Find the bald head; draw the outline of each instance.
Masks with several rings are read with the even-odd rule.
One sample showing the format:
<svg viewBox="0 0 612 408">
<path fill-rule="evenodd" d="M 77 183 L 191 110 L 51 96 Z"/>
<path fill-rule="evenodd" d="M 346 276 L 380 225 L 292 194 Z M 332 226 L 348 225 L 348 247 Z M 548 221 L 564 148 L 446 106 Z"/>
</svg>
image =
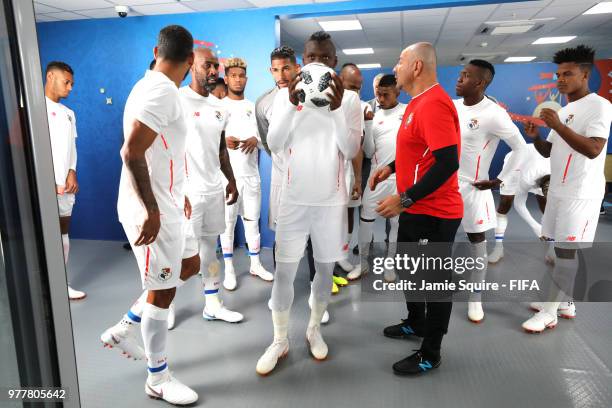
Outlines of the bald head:
<svg viewBox="0 0 612 408">
<path fill-rule="evenodd" d="M 195 55 L 194 63 L 191 69 L 192 81 L 197 87 L 199 89 L 203 88 L 212 89 L 214 88 L 219 74 L 219 62 L 217 57 L 212 49 L 206 48 L 198 48 L 194 49 L 194 57 Z"/>
<path fill-rule="evenodd" d="M 344 89 L 351 90 L 356 92 L 360 92 L 362 86 L 363 80 L 362 74 L 357 66 L 352 64 L 347 64 L 342 67 L 340 74 L 340 77 L 343 83 Z"/>
<path fill-rule="evenodd" d="M 432 44 L 425 42 L 419 42 L 406 47 L 401 54 L 398 62 L 394 69 L 396 75 L 398 86 L 411 95 L 415 96 L 437 82 L 436 71 L 436 55 L 435 50 Z"/>
</svg>

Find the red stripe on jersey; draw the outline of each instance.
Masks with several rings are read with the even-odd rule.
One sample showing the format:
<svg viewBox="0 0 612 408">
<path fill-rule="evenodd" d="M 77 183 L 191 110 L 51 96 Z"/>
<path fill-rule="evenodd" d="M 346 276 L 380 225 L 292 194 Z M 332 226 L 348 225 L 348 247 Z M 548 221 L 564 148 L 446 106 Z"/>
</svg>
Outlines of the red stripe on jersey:
<svg viewBox="0 0 612 408">
<path fill-rule="evenodd" d="M 169 191 L 174 201 L 173 190 L 173 161 L 171 158 L 170 163 L 170 182 Z M 175 204 L 176 206 L 176 201 Z"/>
<path fill-rule="evenodd" d="M 569 167 L 572 158 L 572 154 L 571 153 L 568 157 L 566 165 L 563 176 L 562 183 L 564 183 L 565 182 Z"/>
<path fill-rule="evenodd" d="M 487 220 L 490 220 L 490 216 L 489 212 L 488 203 L 484 204 L 486 205 L 486 210 Z"/>
<path fill-rule="evenodd" d="M 166 150 L 168 149 L 168 145 L 163 135 L 161 133 L 160 136 Z"/>
<path fill-rule="evenodd" d="M 145 270 L 145 278 L 147 277 L 149 273 L 150 259 L 150 249 L 147 245 L 146 251 Z"/>
<path fill-rule="evenodd" d="M 337 181 L 337 190 L 339 190 L 340 185 L 341 167 L 341 162 L 340 151 L 338 154 L 338 164 Z"/>
<path fill-rule="evenodd" d="M 184 156 L 185 169 L 185 173 L 188 178 L 189 175 L 188 169 L 187 165 L 187 162 L 186 153 Z"/>
<path fill-rule="evenodd" d="M 479 168 L 481 156 L 479 155 L 477 158 L 477 164 L 475 177 L 475 181 L 479 180 L 478 179 L 479 172 Z"/>
</svg>

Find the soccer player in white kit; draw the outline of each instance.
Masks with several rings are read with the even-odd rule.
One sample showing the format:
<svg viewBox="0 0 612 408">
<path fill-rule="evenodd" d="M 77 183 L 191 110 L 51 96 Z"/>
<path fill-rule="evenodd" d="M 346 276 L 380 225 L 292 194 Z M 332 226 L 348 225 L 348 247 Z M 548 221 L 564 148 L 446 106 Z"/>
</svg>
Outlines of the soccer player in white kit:
<svg viewBox="0 0 612 408">
<path fill-rule="evenodd" d="M 191 230 L 199 242 L 200 270 L 202 270 L 205 301 L 203 316 L 206 320 L 221 320 L 232 323 L 243 321 L 243 314 L 227 309 L 222 303 L 219 292 L 220 286 L 220 264 L 216 256 L 217 237 L 226 230 L 225 212 L 226 198 L 228 206 L 234 204 L 239 196 L 233 171 L 226 146 L 225 132 L 228 121 L 228 114 L 221 101 L 211 94 L 209 89 L 213 87 L 218 77 L 219 60 L 209 48 L 197 48 L 194 53 L 195 59 L 191 71 L 191 85 L 180 88 L 179 93 L 185 111 L 188 130 L 186 145 L 187 189 L 192 207 L 192 215 L 190 220 Z M 226 178 L 226 187 L 223 186 L 222 175 Z"/>
<path fill-rule="evenodd" d="M 503 243 L 508 223 L 507 215 L 513 205 L 522 219 L 528 224 L 537 238 L 541 237 L 541 224 L 533 218 L 526 205 L 527 199 L 530 192 L 536 196 L 542 214 L 546 204 L 546 196 L 541 186 L 550 179 L 550 160 L 541 156 L 532 143 L 527 145 L 526 156 L 522 168 L 508 169 L 502 169 L 502 173 L 512 172 L 511 178 L 500 185 L 500 201 L 497 208 L 495 234 L 496 243 L 492 252 L 488 254 L 489 263 L 497 263 L 504 257 Z M 504 159 L 504 168 L 507 167 L 513 152 L 509 152 Z"/>
<path fill-rule="evenodd" d="M 310 351 L 315 359 L 322 360 L 327 357 L 328 348 L 321 334 L 320 324 L 331 295 L 333 265 L 344 257 L 343 248 L 346 207 L 348 196 L 343 180 L 345 159 L 352 159 L 358 151 L 362 135 L 362 129 L 348 129 L 344 109 L 350 110 L 355 109 L 361 114 L 358 95 L 354 91 L 350 100 L 343 100 L 343 94 L 352 92 L 343 90 L 341 80 L 333 73 L 329 107 L 313 108 L 299 104 L 295 87 L 301 78 L 296 77 L 287 89 L 279 90 L 275 99 L 268 137 L 268 145 L 272 152 L 286 152 L 286 171 L 277 221 L 276 238 L 277 243 L 275 280 L 272 291 L 272 317 L 274 329 L 274 340 L 257 363 L 256 372 L 261 375 L 266 375 L 274 369 L 279 359 L 287 354 L 289 349 L 288 330 L 290 311 L 294 295 L 293 282 L 309 236 L 313 244 L 316 272 L 312 285 L 313 302 L 306 335 Z M 316 32 L 306 41 L 303 56 L 303 63 L 320 62 L 332 68 L 337 64 L 336 49 L 328 33 Z"/>
<path fill-rule="evenodd" d="M 374 175 L 378 169 L 386 166 L 395 160 L 397 134 L 407 105 L 398 102 L 399 92 L 395 75 L 384 75 L 379 81 L 375 93 L 379 108 L 372 119 L 371 124 L 367 126 L 363 148 L 365 154 L 371 156 L 371 164 L 370 176 Z M 347 276 L 349 280 L 356 280 L 368 272 L 368 260 L 370 244 L 373 238 L 374 233 L 373 229 L 374 223 L 380 216 L 376 211 L 379 201 L 391 195 L 397 194 L 395 173 L 387 179 L 377 184 L 374 190 L 367 187 L 363 195 L 359 229 L 359 250 L 361 261 Z M 389 238 L 388 257 L 394 257 L 397 246 L 397 236 L 399 224 L 399 216 L 390 218 L 391 228 Z M 388 281 L 395 281 L 394 270 L 385 270 L 384 278 Z"/>
<path fill-rule="evenodd" d="M 542 221 L 542 238 L 554 241 L 555 256 L 552 280 L 554 284 L 546 302 L 540 304 L 541 310 L 522 324 L 524 330 L 531 333 L 537 333 L 556 326 L 560 306 L 572 297 L 572 284 L 578 269 L 576 250 L 592 246 L 599 218 L 599 212 L 605 189 L 604 165 L 612 115 L 612 106 L 609 101 L 589 90 L 588 83 L 594 63 L 594 50 L 583 45 L 558 51 L 552 60 L 557 66 L 557 87 L 560 93 L 567 96 L 568 104 L 556 112 L 550 109 L 542 109 L 540 117 L 551 130 L 546 140 L 539 138 L 538 126 L 530 121 L 525 128 L 527 135 L 534 140 L 535 148 L 545 157 L 550 157 L 551 173 L 546 207 Z"/>
<path fill-rule="evenodd" d="M 51 61 L 46 68 L 45 96 L 53 161 L 56 189 L 65 265 L 68 266 L 69 245 L 69 230 L 72 211 L 75 201 L 75 195 L 79 189 L 76 173 L 77 156 L 76 143 L 77 132 L 74 112 L 61 103 L 60 100 L 68 97 L 73 88 L 73 70 L 68 64 L 58 61 Z M 69 284 L 68 295 L 70 300 L 79 300 L 86 297 L 86 293 L 73 289 Z"/>
<path fill-rule="evenodd" d="M 185 169 L 185 144 L 187 128 L 178 88 L 193 63 L 193 37 L 184 27 L 173 25 L 161 29 L 154 52 L 156 67 L 135 84 L 126 102 L 123 121 L 125 141 L 121 151 L 123 161 L 118 200 L 118 214 L 137 261 L 145 291 L 120 322 L 103 333 L 101 339 L 105 345 L 118 348 L 138 359 L 146 357 L 148 370 L 145 393 L 151 397 L 179 405 L 194 403 L 198 397 L 197 393 L 173 377 L 168 368 L 166 353 L 169 308 L 183 274 L 192 275 L 197 272 L 199 262 L 196 242 L 187 235 L 185 217 L 190 215 L 188 201 L 184 195 Z M 134 338 L 137 325 L 140 324 L 144 345 L 144 355 Z"/>
<path fill-rule="evenodd" d="M 235 176 L 239 195 L 237 203 L 225 205 L 225 218 L 226 228 L 220 239 L 225 263 L 224 287 L 228 290 L 236 290 L 236 276 L 233 263 L 234 233 L 238 215 L 242 218 L 250 261 L 250 274 L 268 282 L 273 281 L 273 275 L 262 266 L 260 259 L 260 240 L 259 221 L 261 206 L 261 181 L 258 166 L 258 153 L 261 142 L 258 132 L 255 114 L 255 104 L 244 97 L 244 92 L 247 82 L 247 65 L 245 61 L 239 58 L 230 58 L 225 63 L 225 80 L 228 86 L 228 94 L 222 101 L 227 111 L 228 117 L 225 136 L 232 168 Z"/>
<path fill-rule="evenodd" d="M 495 208 L 491 188 L 498 186 L 511 176 L 512 170 L 522 165 L 526 150 L 526 144 L 519 130 L 504 109 L 485 95 L 485 90 L 492 81 L 495 73 L 493 66 L 485 60 L 472 60 L 462 70 L 456 84 L 456 94 L 462 98 L 454 101 L 461 127 L 461 145 L 460 164 L 458 172 L 459 186 L 464 204 L 463 228 L 471 244 L 472 257 L 486 260 L 487 253 L 485 232 L 496 227 Z M 506 174 L 500 173 L 496 179 L 489 181 L 489 168 L 500 140 L 504 141 L 513 151 Z M 484 319 L 480 292 L 472 292 L 468 304 L 468 317 L 471 322 L 478 323 Z M 486 261 L 482 270 L 474 270 L 471 277 L 472 281 L 482 281 L 486 275 Z"/>
</svg>

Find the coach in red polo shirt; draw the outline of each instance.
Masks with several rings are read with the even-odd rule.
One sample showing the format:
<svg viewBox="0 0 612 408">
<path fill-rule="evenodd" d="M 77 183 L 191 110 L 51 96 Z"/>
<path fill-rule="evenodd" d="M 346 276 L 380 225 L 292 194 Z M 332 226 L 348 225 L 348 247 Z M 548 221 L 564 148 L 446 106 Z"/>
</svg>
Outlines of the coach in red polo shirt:
<svg viewBox="0 0 612 408">
<path fill-rule="evenodd" d="M 370 188 L 374 189 L 377 183 L 396 173 L 398 195 L 390 196 L 381 201 L 377 209 L 378 213 L 387 218 L 400 214 L 398 243 L 407 242 L 420 243 L 419 250 L 413 257 L 424 253 L 430 256 L 451 256 L 453 242 L 463 214 L 463 203 L 458 187 L 457 170 L 459 166 L 460 130 L 457 113 L 451 99 L 437 82 L 435 49 L 428 43 L 416 43 L 404 49 L 394 70 L 399 86 L 413 97 L 407 107 L 397 136 L 396 161 L 374 173 L 370 181 Z M 393 365 L 395 374 L 420 374 L 439 366 L 441 361 L 440 353 L 442 338 L 447 331 L 452 307 L 450 294 L 446 294 L 441 298 L 423 294 L 422 301 L 414 301 L 414 297 L 407 298 L 408 317 L 399 324 L 384 328 L 384 335 L 391 338 L 406 339 L 423 338 L 420 350 Z M 432 281 L 452 280 L 452 271 L 427 271 L 419 276 Z"/>
</svg>

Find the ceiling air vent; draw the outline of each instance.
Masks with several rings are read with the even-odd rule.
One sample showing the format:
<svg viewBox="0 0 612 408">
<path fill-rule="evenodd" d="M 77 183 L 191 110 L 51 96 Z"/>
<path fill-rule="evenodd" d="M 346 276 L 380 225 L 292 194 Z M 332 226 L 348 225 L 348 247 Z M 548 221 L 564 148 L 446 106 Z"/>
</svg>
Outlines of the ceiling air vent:
<svg viewBox="0 0 612 408">
<path fill-rule="evenodd" d="M 554 18 L 546 18 L 523 20 L 495 21 L 487 21 L 480 25 L 476 33 L 478 35 L 504 35 L 521 34 L 536 31 L 540 29 L 549 21 L 554 20 Z"/>
</svg>

